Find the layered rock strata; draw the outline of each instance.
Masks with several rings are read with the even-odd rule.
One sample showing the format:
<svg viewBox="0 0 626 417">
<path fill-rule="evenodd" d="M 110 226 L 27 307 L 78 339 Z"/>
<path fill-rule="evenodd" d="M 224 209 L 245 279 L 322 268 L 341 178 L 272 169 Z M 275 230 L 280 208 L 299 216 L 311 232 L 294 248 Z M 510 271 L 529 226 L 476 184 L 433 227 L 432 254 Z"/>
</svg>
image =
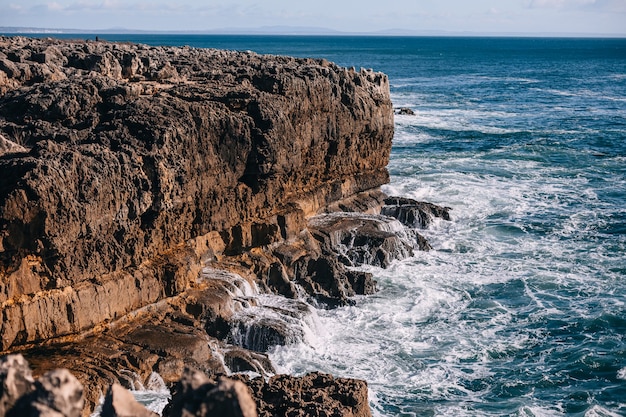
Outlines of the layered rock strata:
<svg viewBox="0 0 626 417">
<path fill-rule="evenodd" d="M 393 130 L 393 116 L 385 74 L 348 70 L 327 62 L 224 51 L 0 37 L 0 133 L 5 154 L 0 159 L 0 296 L 5 319 L 0 330 L 1 349 L 83 331 L 181 291 L 194 282 L 203 260 L 236 254 L 297 236 L 306 227 L 305 218 L 330 204 L 387 182 L 387 164 Z"/>
<path fill-rule="evenodd" d="M 391 215 L 413 228 L 427 226 L 421 219 L 449 216 L 446 209 L 406 200 L 390 200 L 377 188 L 388 181 L 387 165 L 393 133 L 393 116 L 387 76 L 376 72 L 341 68 L 327 61 L 258 55 L 254 53 L 105 43 L 0 37 L 0 351 L 24 351 L 38 376 L 58 367 L 69 368 L 84 385 L 87 416 L 110 384 L 120 383 L 129 388 L 144 383 L 156 371 L 168 385 L 178 380 L 186 367 L 193 367 L 214 376 L 247 370 L 268 376 L 275 372 L 263 351 L 272 346 L 302 339 L 297 326 L 311 314 L 309 303 L 330 307 L 351 303 L 353 295 L 374 293 L 377 285 L 370 274 L 349 268 L 367 263 L 382 266 L 430 246 L 417 232 L 403 228 Z M 261 293 L 285 297 L 290 302 L 261 299 Z M 314 389 L 320 380 L 302 387 Z"/>
</svg>

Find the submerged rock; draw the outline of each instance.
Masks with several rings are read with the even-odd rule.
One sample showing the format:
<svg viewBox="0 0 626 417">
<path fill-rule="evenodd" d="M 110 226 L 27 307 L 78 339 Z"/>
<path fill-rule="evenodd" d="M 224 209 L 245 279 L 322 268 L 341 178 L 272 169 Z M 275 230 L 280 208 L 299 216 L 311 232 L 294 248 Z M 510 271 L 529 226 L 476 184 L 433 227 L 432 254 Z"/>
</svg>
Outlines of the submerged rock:
<svg viewBox="0 0 626 417">
<path fill-rule="evenodd" d="M 395 113 L 399 115 L 415 115 L 415 113 L 411 108 L 407 107 L 403 107 L 396 109 Z"/>
<path fill-rule="evenodd" d="M 381 216 L 350 213 L 332 213 L 317 216 L 309 219 L 309 227 L 315 238 L 322 242 L 323 246 L 330 248 L 336 252 L 341 262 L 349 266 L 373 265 L 385 268 L 394 260 L 404 259 L 413 255 L 413 250 L 418 248 L 418 243 L 408 230 L 403 227 L 397 220 Z"/>
<path fill-rule="evenodd" d="M 255 352 L 234 346 L 229 346 L 224 349 L 224 362 L 230 371 L 235 373 L 242 372 L 250 372 L 265 376 L 277 373 L 272 363 L 266 355 Z"/>
</svg>

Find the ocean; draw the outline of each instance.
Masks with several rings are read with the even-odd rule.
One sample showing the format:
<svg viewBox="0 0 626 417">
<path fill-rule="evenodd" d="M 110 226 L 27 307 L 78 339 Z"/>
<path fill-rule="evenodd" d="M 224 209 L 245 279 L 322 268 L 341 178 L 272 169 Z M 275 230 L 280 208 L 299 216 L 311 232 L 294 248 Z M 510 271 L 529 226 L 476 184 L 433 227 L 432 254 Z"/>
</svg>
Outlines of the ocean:
<svg viewBox="0 0 626 417">
<path fill-rule="evenodd" d="M 313 370 L 368 380 L 373 416 L 626 416 L 626 39 L 520 38 L 457 38 L 128 35 L 102 35 L 101 39 L 130 41 L 158 45 L 183 45 L 324 58 L 345 66 L 371 68 L 389 74 L 394 107 L 410 107 L 416 115 L 397 115 L 390 165 L 391 182 L 383 191 L 451 207 L 452 221 L 437 220 L 424 234 L 435 249 L 392 264 L 389 269 L 369 268 L 378 281 L 379 293 L 359 298 L 354 306 L 318 311 L 313 339 L 272 349 L 269 354 L 279 371 L 300 375 Z"/>
</svg>

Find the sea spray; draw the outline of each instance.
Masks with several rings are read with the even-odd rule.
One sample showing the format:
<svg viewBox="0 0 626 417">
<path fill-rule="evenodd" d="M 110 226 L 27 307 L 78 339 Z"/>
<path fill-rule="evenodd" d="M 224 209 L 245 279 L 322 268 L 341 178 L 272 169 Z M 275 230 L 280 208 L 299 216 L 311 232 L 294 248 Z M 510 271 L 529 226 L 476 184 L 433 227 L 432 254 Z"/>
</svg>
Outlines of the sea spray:
<svg viewBox="0 0 626 417">
<path fill-rule="evenodd" d="M 205 268 L 202 275 L 203 280 L 211 279 L 227 284 L 230 294 L 237 305 L 234 313 L 230 320 L 230 331 L 226 339 L 228 343 L 258 352 L 264 352 L 276 345 L 292 344 L 297 342 L 314 343 L 318 325 L 315 311 L 312 306 L 300 299 L 293 300 L 277 295 L 260 293 L 255 283 L 250 283 L 238 274 L 211 268 Z"/>
<path fill-rule="evenodd" d="M 137 401 L 148 409 L 161 415 L 163 411 L 171 399 L 171 394 L 161 376 L 157 372 L 152 372 L 144 383 L 136 373 L 125 370 L 120 370 L 120 378 L 130 382 L 129 389 Z M 99 401 L 99 403 L 90 417 L 99 417 L 101 413 L 104 402 L 104 397 L 102 396 Z"/>
</svg>

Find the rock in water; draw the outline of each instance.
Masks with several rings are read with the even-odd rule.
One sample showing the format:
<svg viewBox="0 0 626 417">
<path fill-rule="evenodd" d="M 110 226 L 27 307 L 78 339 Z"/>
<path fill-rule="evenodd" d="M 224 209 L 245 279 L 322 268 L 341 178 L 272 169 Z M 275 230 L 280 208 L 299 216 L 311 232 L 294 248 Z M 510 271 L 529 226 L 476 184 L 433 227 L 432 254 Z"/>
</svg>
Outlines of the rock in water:
<svg viewBox="0 0 626 417">
<path fill-rule="evenodd" d="M 409 227 L 415 228 L 426 229 L 432 222 L 434 218 L 441 218 L 449 221 L 451 208 L 439 206 L 431 203 L 417 201 L 409 198 L 397 197 L 389 197 L 384 200 L 385 205 L 381 209 L 381 214 L 393 217 L 397 219 L 403 224 Z"/>
<path fill-rule="evenodd" d="M 147 409 L 135 400 L 134 396 L 127 390 L 119 384 L 113 384 L 109 389 L 105 398 L 101 414 L 101 417 L 159 417 L 159 415 Z"/>
<path fill-rule="evenodd" d="M 415 239 L 410 237 L 402 225 L 396 220 L 388 217 L 350 213 L 333 213 L 316 216 L 309 220 L 309 228 L 317 239 L 336 252 L 340 260 L 348 266 L 372 265 L 386 268 L 394 260 L 404 259 L 413 255 L 413 251 L 417 246 Z"/>
<path fill-rule="evenodd" d="M 403 115 L 411 115 L 411 116 L 415 115 L 415 112 L 410 108 L 406 107 L 402 107 L 398 109 L 397 108 L 396 114 Z"/>
</svg>

